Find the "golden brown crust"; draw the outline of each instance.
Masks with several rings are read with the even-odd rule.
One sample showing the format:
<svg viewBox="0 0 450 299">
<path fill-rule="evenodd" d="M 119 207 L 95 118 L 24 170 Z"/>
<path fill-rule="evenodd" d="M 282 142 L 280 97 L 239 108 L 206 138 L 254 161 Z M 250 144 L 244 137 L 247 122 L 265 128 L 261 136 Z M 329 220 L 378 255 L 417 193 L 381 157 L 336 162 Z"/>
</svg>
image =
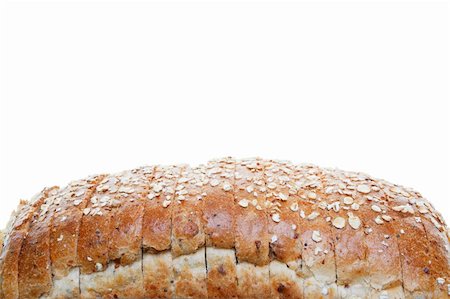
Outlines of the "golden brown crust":
<svg viewBox="0 0 450 299">
<path fill-rule="evenodd" d="M 174 298 L 203 298 L 207 297 L 206 274 L 205 244 L 206 239 L 204 231 L 204 219 L 203 215 L 204 205 L 204 196 L 203 187 L 210 183 L 206 174 L 206 169 L 202 166 L 194 168 L 187 168 L 182 171 L 181 177 L 176 188 L 175 196 L 172 209 L 172 237 L 171 250 L 173 259 L 174 281 Z"/>
<path fill-rule="evenodd" d="M 77 249 L 79 230 L 82 215 L 87 203 L 92 197 L 93 192 L 103 176 L 94 176 L 87 179 L 73 182 L 69 186 L 69 191 L 62 197 L 58 207 L 55 211 L 52 221 L 52 228 L 50 232 L 50 252 L 52 268 L 52 272 L 55 279 L 59 279 L 68 275 L 70 270 L 77 265 Z M 78 288 L 78 283 L 74 287 Z M 73 294 L 75 297 L 79 294 Z M 79 291 L 75 289 L 75 293 Z"/>
<path fill-rule="evenodd" d="M 206 242 L 207 282 L 207 293 L 209 298 L 237 298 L 237 284 L 236 261 L 234 248 L 235 242 L 235 211 L 237 208 L 234 203 L 234 176 L 236 165 L 236 161 L 228 158 L 209 162 L 207 165 L 207 173 L 209 184 L 203 185 L 203 190 L 206 195 L 204 198 L 204 215 Z M 217 181 L 221 183 L 221 188 L 214 187 Z"/>
<path fill-rule="evenodd" d="M 262 266 L 268 264 L 269 260 L 269 244 L 270 240 L 268 228 L 268 221 L 265 202 L 266 203 L 264 178 L 263 174 L 264 166 L 259 160 L 245 160 L 236 164 L 235 179 L 235 203 L 243 208 L 237 210 L 236 217 L 236 255 L 239 262 L 247 262 Z"/>
<path fill-rule="evenodd" d="M 18 271 L 19 289 L 19 297 L 24 298 L 37 298 L 51 291 L 52 285 L 52 278 L 50 266 L 50 226 L 52 217 L 58 201 L 64 192 L 47 197 L 31 221 L 28 232 L 22 244 L 20 252 Z"/>
<path fill-rule="evenodd" d="M 301 205 L 299 210 L 300 218 L 298 225 L 301 231 L 300 238 L 303 246 L 302 251 L 302 263 L 301 274 L 304 279 L 304 288 L 303 293 L 305 298 L 334 298 L 337 296 L 336 275 L 336 266 L 334 244 L 330 226 L 325 220 L 325 213 L 319 209 L 316 204 L 305 201 Z"/>
<path fill-rule="evenodd" d="M 169 204 L 173 201 L 175 194 L 175 190 L 178 184 L 184 166 L 156 166 L 147 199 L 144 203 L 143 230 L 143 239 L 142 239 L 144 254 L 143 272 L 144 278 L 144 287 L 147 295 L 151 298 L 167 298 L 173 296 L 173 278 L 171 245 L 172 223 L 172 217 L 171 213 L 173 205 Z"/>
<path fill-rule="evenodd" d="M 225 158 L 192 168 L 184 166 L 146 167 L 111 175 L 93 177 L 72 183 L 57 193 L 30 203 L 24 202 L 10 222 L 0 255 L 0 298 L 7 298 L 78 298 L 143 298 L 354 298 L 447 298 L 449 291 L 450 262 L 448 229 L 440 215 L 418 192 L 358 173 L 326 169 L 310 165 L 294 165 L 288 162 L 257 159 L 236 160 Z"/>
<path fill-rule="evenodd" d="M 437 288 L 435 289 L 434 296 L 438 298 L 440 297 L 445 298 L 448 292 L 448 288 L 443 281 L 450 278 L 450 264 L 441 261 L 448 260 L 449 256 L 445 248 L 441 245 L 445 243 L 448 249 L 448 240 L 436 226 L 426 217 L 422 217 L 421 220 L 423 224 L 429 244 L 430 253 L 430 273 Z"/>
<path fill-rule="evenodd" d="M 365 228 L 365 242 L 367 246 L 367 258 L 369 274 L 369 280 L 371 287 L 377 291 L 400 287 L 400 292 L 404 297 L 402 285 L 402 273 L 401 258 L 397 238 L 397 233 L 392 222 L 397 220 L 386 221 L 381 225 L 376 223 L 373 218 L 369 218 L 364 220 Z M 367 209 L 367 206 L 361 206 L 360 209 Z"/>
<path fill-rule="evenodd" d="M 156 251 L 158 252 L 171 249 L 171 237 L 172 223 L 171 214 L 172 206 L 166 204 L 172 200 L 175 194 L 175 189 L 183 167 L 169 166 L 163 167 L 159 166 L 155 168 L 154 178 L 151 184 L 147 199 L 144 203 L 143 230 L 143 244 L 144 250 Z M 163 204 L 167 206 L 163 209 Z"/>
<path fill-rule="evenodd" d="M 24 203 L 18 208 L 19 212 L 16 216 L 14 222 L 12 222 L 9 230 L 8 231 L 8 239 L 2 240 L 5 247 L 1 257 L 2 263 L 0 270 L 0 276 L 2 276 L 0 297 L 9 298 L 18 298 L 19 295 L 18 280 L 19 255 L 22 247 L 23 241 L 27 234 L 29 229 L 31 220 L 36 212 L 48 197 L 51 194 L 57 190 L 57 187 L 44 189 L 29 202 Z"/>
<path fill-rule="evenodd" d="M 115 199 L 123 203 L 114 212 L 110 224 L 112 227 L 112 234 L 109 243 L 109 259 L 119 265 L 127 265 L 132 263 L 141 257 L 142 229 L 142 225 L 144 212 L 144 206 L 143 202 L 147 201 L 147 197 L 150 185 L 149 176 L 153 175 L 154 168 L 148 167 L 125 172 L 121 177 L 121 185 Z"/>
<path fill-rule="evenodd" d="M 287 263 L 301 259 L 302 244 L 299 235 L 300 227 L 298 226 L 300 219 L 298 209 L 300 197 L 292 191 L 293 186 L 289 176 L 293 176 L 294 171 L 290 165 L 274 161 L 265 167 L 265 181 L 267 192 L 266 196 L 270 206 L 270 215 L 280 214 L 280 221 L 276 222 L 269 218 L 268 220 L 269 228 L 269 233 L 271 238 L 270 245 L 271 253 L 274 259 Z"/>
<path fill-rule="evenodd" d="M 229 249 L 234 247 L 235 243 L 235 211 L 236 207 L 234 203 L 234 174 L 236 166 L 234 160 L 230 159 L 223 159 L 209 162 L 207 166 L 207 175 L 210 183 L 203 186 L 203 191 L 206 195 L 204 197 L 204 213 L 205 223 L 206 245 L 221 248 Z M 215 186 L 216 182 L 220 182 L 219 186 Z"/>
</svg>

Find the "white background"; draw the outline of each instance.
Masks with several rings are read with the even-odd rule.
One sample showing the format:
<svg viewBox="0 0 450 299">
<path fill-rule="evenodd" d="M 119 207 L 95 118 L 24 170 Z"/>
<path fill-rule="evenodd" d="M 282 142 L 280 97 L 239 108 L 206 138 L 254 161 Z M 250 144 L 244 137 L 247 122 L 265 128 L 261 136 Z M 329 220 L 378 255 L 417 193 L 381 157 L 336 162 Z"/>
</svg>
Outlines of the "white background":
<svg viewBox="0 0 450 299">
<path fill-rule="evenodd" d="M 0 8 L 1 41 L 0 172 L 0 227 L 4 226 L 10 213 L 21 198 L 28 198 L 45 186 L 58 185 L 95 173 L 118 171 L 146 164 L 167 163 L 202 163 L 212 158 L 229 155 L 237 157 L 260 156 L 362 171 L 419 190 L 450 220 L 449 12 L 447 2 L 418 1 L 350 2 L 200 2 L 194 3 L 156 2 L 58 1 L 50 2 L 2 1 Z"/>
</svg>

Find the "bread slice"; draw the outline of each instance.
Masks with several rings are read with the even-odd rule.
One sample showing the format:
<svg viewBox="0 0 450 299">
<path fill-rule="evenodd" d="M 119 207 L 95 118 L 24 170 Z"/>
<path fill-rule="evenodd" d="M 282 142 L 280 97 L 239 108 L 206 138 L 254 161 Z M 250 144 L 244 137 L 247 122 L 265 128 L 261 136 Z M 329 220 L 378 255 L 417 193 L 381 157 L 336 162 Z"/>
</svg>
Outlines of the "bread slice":
<svg viewBox="0 0 450 299">
<path fill-rule="evenodd" d="M 209 162 L 206 167 L 206 171 L 209 182 L 208 184 L 203 185 L 204 201 L 204 226 L 206 241 L 207 287 L 208 298 L 237 298 L 237 283 L 235 243 L 235 215 L 237 208 L 234 203 L 235 189 L 234 191 L 235 183 L 234 176 L 236 165 L 235 159 L 227 158 Z"/>
<path fill-rule="evenodd" d="M 172 210 L 172 223 L 171 250 L 173 259 L 174 293 L 174 298 L 203 298 L 207 297 L 205 243 L 206 239 L 204 231 L 204 221 L 203 212 L 204 208 L 203 191 L 203 186 L 209 183 L 206 174 L 206 169 L 202 166 L 194 168 L 187 168 L 182 171 L 181 177 L 177 184 Z"/>
<path fill-rule="evenodd" d="M 20 249 L 18 272 L 19 290 L 19 298 L 37 298 L 50 292 L 53 286 L 52 281 L 50 250 L 50 240 L 51 220 L 60 200 L 69 189 L 66 188 L 56 194 L 51 191 L 52 195 L 47 197 L 33 216 L 31 220 L 28 232 L 24 238 L 22 245 Z M 4 286 L 4 292 L 8 291 Z"/>
<path fill-rule="evenodd" d="M 301 272 L 302 245 L 299 236 L 300 229 L 299 224 L 300 220 L 300 216 L 298 212 L 299 200 L 301 200 L 297 193 L 293 183 L 295 179 L 295 169 L 290 163 L 278 161 L 271 161 L 266 164 L 264 173 L 265 183 L 267 190 L 266 196 L 268 203 L 269 214 L 268 227 L 270 238 L 270 250 L 271 262 L 269 268 L 269 279 L 272 290 L 271 293 L 274 298 L 303 298 L 304 281 L 301 277 L 297 277 L 297 273 Z M 280 219 L 274 219 L 278 213 Z"/>
<path fill-rule="evenodd" d="M 30 228 L 30 224 L 43 203 L 49 196 L 53 196 L 58 189 L 57 187 L 43 189 L 40 193 L 36 194 L 29 202 L 22 202 L 18 209 L 18 213 L 10 219 L 12 220 L 8 226 L 6 233 L 7 238 L 3 239 L 3 249 L 1 257 L 0 274 L 1 279 L 0 282 L 1 287 L 0 298 L 19 298 L 19 263 L 21 248 Z"/>
<path fill-rule="evenodd" d="M 143 202 L 144 207 L 142 239 L 143 253 L 143 268 L 144 286 L 147 296 L 151 298 L 170 298 L 174 295 L 173 288 L 173 278 L 171 245 L 172 223 L 172 216 L 171 212 L 173 205 L 168 203 L 174 201 L 175 191 L 184 166 L 157 166 L 153 175 L 146 201 Z"/>
<path fill-rule="evenodd" d="M 77 250 L 79 231 L 83 211 L 91 199 L 96 187 L 103 178 L 103 176 L 93 176 L 86 179 L 72 182 L 67 189 L 70 192 L 65 192 L 60 201 L 58 206 L 55 211 L 51 221 L 50 240 L 50 254 L 53 284 L 62 287 L 53 287 L 49 297 L 59 298 L 64 297 L 79 298 L 79 271 L 77 261 Z"/>
<path fill-rule="evenodd" d="M 267 266 L 269 262 L 269 247 L 270 239 L 268 225 L 268 217 L 266 205 L 266 188 L 264 178 L 264 161 L 251 159 L 241 161 L 236 164 L 235 177 L 235 204 L 240 207 L 237 211 L 235 220 L 236 230 L 236 246 L 238 289 L 238 297 L 254 298 L 268 296 L 271 292 L 269 277 L 269 269 Z"/>
</svg>

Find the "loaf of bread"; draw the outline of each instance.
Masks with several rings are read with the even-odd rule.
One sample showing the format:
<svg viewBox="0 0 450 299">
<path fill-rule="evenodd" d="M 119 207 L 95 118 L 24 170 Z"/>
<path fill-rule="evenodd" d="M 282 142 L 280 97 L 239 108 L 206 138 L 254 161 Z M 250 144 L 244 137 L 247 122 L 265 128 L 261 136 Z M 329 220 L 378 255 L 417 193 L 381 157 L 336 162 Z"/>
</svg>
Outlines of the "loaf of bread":
<svg viewBox="0 0 450 299">
<path fill-rule="evenodd" d="M 223 158 L 195 167 L 185 165 L 144 167 L 115 174 L 93 176 L 72 182 L 65 188 L 46 188 L 29 201 L 22 201 L 3 233 L 0 266 L 0 298 L 10 298 L 396 298 L 448 298 L 450 293 L 449 233 L 441 215 L 417 192 L 361 173 L 321 168 L 311 165 L 297 165 L 284 161 Z"/>
</svg>

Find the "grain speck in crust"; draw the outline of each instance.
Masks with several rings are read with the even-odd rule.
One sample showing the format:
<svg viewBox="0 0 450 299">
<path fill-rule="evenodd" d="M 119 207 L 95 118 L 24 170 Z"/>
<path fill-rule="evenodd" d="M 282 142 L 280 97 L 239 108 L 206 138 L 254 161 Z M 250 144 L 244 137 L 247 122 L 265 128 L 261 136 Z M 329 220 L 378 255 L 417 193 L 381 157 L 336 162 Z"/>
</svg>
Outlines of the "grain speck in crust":
<svg viewBox="0 0 450 299">
<path fill-rule="evenodd" d="M 374 219 L 375 223 L 376 223 L 380 225 L 384 223 L 384 222 L 381 217 L 382 216 L 377 215 L 379 216 L 376 216 L 375 221 Z"/>
<path fill-rule="evenodd" d="M 290 206 L 290 210 L 294 212 L 298 211 L 299 207 L 298 203 L 296 202 L 292 203 Z"/>
<path fill-rule="evenodd" d="M 311 212 L 307 217 L 308 220 L 313 220 L 317 218 L 317 217 L 321 214 L 315 211 Z"/>
<path fill-rule="evenodd" d="M 345 218 L 339 216 L 335 218 L 332 221 L 333 226 L 339 229 L 341 229 L 345 227 L 346 222 Z"/>
<path fill-rule="evenodd" d="M 313 200 L 317 199 L 317 194 L 315 192 L 311 191 L 312 192 L 308 192 L 308 198 Z"/>
<path fill-rule="evenodd" d="M 312 239 L 314 242 L 318 242 L 317 243 L 322 241 L 322 237 L 321 236 L 320 231 L 318 231 L 314 230 L 312 234 Z"/>
<path fill-rule="evenodd" d="M 280 215 L 277 213 L 273 213 L 271 217 L 273 221 L 278 223 L 279 221 L 280 223 Z"/>
<path fill-rule="evenodd" d="M 365 184 L 362 184 L 357 186 L 357 191 L 364 194 L 367 194 L 371 192 L 371 190 L 370 186 L 369 186 Z"/>
<path fill-rule="evenodd" d="M 343 200 L 344 204 L 348 205 L 352 205 L 354 201 L 352 197 L 346 196 Z"/>
<path fill-rule="evenodd" d="M 238 203 L 240 206 L 245 208 L 248 207 L 248 200 L 246 199 L 241 199 Z"/>
<path fill-rule="evenodd" d="M 223 185 L 223 189 L 224 191 L 228 191 L 232 190 L 232 186 L 228 183 L 224 183 Z"/>
<path fill-rule="evenodd" d="M 383 214 L 382 216 L 381 214 L 382 219 L 388 222 L 390 222 L 392 219 L 392 217 L 388 215 Z"/>
<path fill-rule="evenodd" d="M 377 212 L 381 212 L 382 211 L 380 207 L 376 205 L 372 205 L 371 208 L 373 211 Z"/>
<path fill-rule="evenodd" d="M 353 213 L 348 213 L 349 218 L 348 220 L 349 224 L 353 229 L 357 229 L 360 228 L 361 224 L 361 221 L 358 216 L 353 215 Z"/>
</svg>

